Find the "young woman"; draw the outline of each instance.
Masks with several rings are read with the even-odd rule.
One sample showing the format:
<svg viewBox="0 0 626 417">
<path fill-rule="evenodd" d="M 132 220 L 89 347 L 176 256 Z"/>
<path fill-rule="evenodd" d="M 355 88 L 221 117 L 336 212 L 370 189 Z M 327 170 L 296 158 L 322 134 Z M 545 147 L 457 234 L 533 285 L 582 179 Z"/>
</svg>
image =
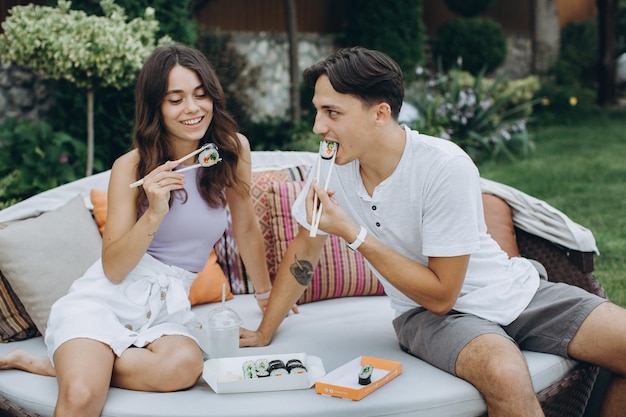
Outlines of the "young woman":
<svg viewBox="0 0 626 417">
<path fill-rule="evenodd" d="M 52 308 L 45 337 L 50 359 L 15 351 L 0 359 L 0 368 L 14 368 L 57 377 L 59 388 L 55 416 L 99 416 L 110 385 L 127 389 L 151 391 L 173 391 L 187 388 L 195 384 L 203 369 L 202 353 L 190 330 L 196 323 L 187 298 L 192 282 L 207 261 L 210 251 L 227 226 L 226 205 L 230 209 L 235 239 L 257 294 L 269 293 L 271 286 L 265 260 L 263 241 L 250 198 L 251 154 L 248 140 L 237 132 L 237 125 L 226 111 L 223 90 L 207 59 L 197 50 L 181 45 L 158 47 L 146 61 L 137 80 L 134 149 L 117 159 L 112 168 L 108 192 L 108 211 L 101 259 L 73 284 L 68 294 L 56 302 Z M 176 162 L 209 142 L 216 145 L 221 159 L 216 165 L 178 172 L 183 166 L 198 163 L 196 158 Z M 142 178 L 144 183 L 137 188 L 128 185 Z M 257 302 L 263 310 L 266 299 Z"/>
</svg>

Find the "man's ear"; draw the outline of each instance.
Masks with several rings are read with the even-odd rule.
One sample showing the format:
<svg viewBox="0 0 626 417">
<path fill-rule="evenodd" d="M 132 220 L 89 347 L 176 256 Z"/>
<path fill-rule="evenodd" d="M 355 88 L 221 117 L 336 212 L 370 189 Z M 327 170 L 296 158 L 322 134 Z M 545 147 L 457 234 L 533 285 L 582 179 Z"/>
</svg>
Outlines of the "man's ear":
<svg viewBox="0 0 626 417">
<path fill-rule="evenodd" d="M 382 125 L 388 122 L 391 118 L 391 108 L 389 104 L 385 102 L 382 102 L 376 105 L 375 104 L 376 112 L 376 122 L 378 125 Z"/>
</svg>

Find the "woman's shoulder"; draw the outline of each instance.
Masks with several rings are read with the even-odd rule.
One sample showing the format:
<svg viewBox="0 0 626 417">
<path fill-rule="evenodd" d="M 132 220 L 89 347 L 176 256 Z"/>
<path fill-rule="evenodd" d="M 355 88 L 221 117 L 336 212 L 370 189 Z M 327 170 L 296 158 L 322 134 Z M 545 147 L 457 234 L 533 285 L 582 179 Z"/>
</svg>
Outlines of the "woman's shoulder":
<svg viewBox="0 0 626 417">
<path fill-rule="evenodd" d="M 139 155 L 137 149 L 134 149 L 120 156 L 114 161 L 113 165 L 113 169 L 117 168 L 121 168 L 136 167 L 139 160 Z"/>
<path fill-rule="evenodd" d="M 138 150 L 134 149 L 118 157 L 114 162 L 111 171 L 111 175 L 116 178 L 121 177 L 131 179 L 137 175 L 135 171 L 139 160 Z"/>
<path fill-rule="evenodd" d="M 237 132 L 236 135 L 236 137 L 239 141 L 243 151 L 251 152 L 250 151 L 250 144 L 249 140 L 246 136 L 239 132 Z"/>
</svg>

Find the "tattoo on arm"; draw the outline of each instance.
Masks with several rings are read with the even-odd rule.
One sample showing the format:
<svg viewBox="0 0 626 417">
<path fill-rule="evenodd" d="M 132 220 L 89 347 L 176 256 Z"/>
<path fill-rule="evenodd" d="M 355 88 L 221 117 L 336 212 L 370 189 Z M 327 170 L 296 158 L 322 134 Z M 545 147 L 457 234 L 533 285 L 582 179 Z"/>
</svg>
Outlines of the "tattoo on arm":
<svg viewBox="0 0 626 417">
<path fill-rule="evenodd" d="M 313 265 L 309 262 L 305 260 L 300 260 L 296 257 L 294 257 L 295 261 L 290 267 L 290 271 L 292 275 L 296 280 L 300 284 L 304 286 L 308 286 L 312 278 L 314 273 L 314 269 Z"/>
</svg>

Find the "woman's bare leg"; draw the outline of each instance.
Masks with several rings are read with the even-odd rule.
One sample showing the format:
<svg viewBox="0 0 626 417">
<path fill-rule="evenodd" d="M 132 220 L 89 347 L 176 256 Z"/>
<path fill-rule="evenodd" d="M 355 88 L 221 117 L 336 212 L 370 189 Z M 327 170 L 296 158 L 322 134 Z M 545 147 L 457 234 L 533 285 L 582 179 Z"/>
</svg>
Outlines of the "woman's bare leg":
<svg viewBox="0 0 626 417">
<path fill-rule="evenodd" d="M 135 349 L 127 349 L 120 357 L 115 360 L 112 382 L 113 386 L 127 389 L 147 391 L 168 392 L 189 388 L 195 384 L 202 373 L 203 365 L 202 353 L 196 342 L 189 337 L 177 335 L 171 335 L 159 338 L 145 348 Z"/>
<path fill-rule="evenodd" d="M 56 376 L 55 370 L 47 356 L 37 356 L 20 349 L 16 349 L 0 357 L 0 370 L 9 369 L 18 369 L 32 373 L 47 376 Z"/>
<path fill-rule="evenodd" d="M 59 390 L 54 416 L 61 417 L 69 417 L 78 416 L 83 417 L 100 416 L 108 393 L 115 356 L 109 346 L 91 339 L 73 339 L 61 345 L 54 354 L 54 360 Z"/>
</svg>

